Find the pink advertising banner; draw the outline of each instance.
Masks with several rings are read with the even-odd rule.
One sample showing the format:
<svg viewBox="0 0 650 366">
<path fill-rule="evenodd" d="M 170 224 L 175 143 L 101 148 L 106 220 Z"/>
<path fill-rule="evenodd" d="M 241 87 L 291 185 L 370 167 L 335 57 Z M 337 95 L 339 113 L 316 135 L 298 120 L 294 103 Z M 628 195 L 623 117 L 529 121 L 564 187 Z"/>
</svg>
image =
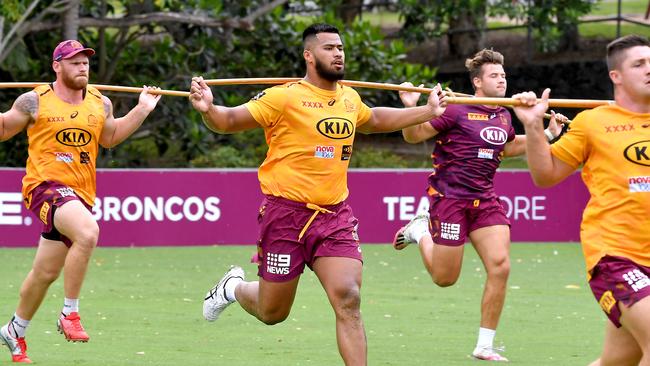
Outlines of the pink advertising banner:
<svg viewBox="0 0 650 366">
<path fill-rule="evenodd" d="M 92 214 L 100 225 L 100 246 L 156 246 L 234 244 L 254 244 L 257 239 L 257 212 L 262 198 L 255 170 L 125 170 L 111 169 L 98 171 L 98 194 Z M 588 199 L 588 193 L 577 173 L 558 186 L 550 189 L 535 188 L 527 171 L 498 171 L 495 185 L 512 223 L 512 241 L 579 241 L 579 225 L 582 211 Z M 386 243 L 391 241 L 395 231 L 414 216 L 419 210 L 426 210 L 428 202 L 425 193 L 428 171 L 422 170 L 352 170 L 349 174 L 350 203 L 360 222 L 359 233 L 362 243 Z M 42 226 L 41 221 L 24 207 L 20 191 L 24 169 L 0 169 L 0 247 L 36 246 Z"/>
</svg>

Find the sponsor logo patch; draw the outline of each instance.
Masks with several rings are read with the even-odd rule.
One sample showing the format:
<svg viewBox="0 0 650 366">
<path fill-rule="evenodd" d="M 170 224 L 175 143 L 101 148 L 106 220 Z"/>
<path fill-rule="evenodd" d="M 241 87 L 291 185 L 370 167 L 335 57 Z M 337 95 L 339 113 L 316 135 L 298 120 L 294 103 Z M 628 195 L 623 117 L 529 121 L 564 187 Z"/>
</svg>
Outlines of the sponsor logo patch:
<svg viewBox="0 0 650 366">
<path fill-rule="evenodd" d="M 83 164 L 90 164 L 90 154 L 87 152 L 80 152 L 80 163 Z"/>
<path fill-rule="evenodd" d="M 315 152 L 314 156 L 318 158 L 333 159 L 335 154 L 335 147 L 333 146 L 316 146 L 315 148 Z"/>
<path fill-rule="evenodd" d="M 353 149 L 352 145 L 343 145 L 342 149 L 341 160 L 344 161 L 350 160 L 352 153 Z"/>
<path fill-rule="evenodd" d="M 75 194 L 72 188 L 68 187 L 64 187 L 62 188 L 58 188 L 55 190 L 59 193 L 60 197 L 64 198 L 70 196 L 75 196 Z"/>
<path fill-rule="evenodd" d="M 489 119 L 488 115 L 487 114 L 475 113 L 468 113 L 467 116 L 468 120 L 473 120 L 488 121 Z"/>
<path fill-rule="evenodd" d="M 650 278 L 645 274 L 637 269 L 635 269 L 624 274 L 623 275 L 623 279 L 630 285 L 632 289 L 636 292 L 650 285 Z"/>
<path fill-rule="evenodd" d="M 59 116 L 56 116 L 52 117 L 47 117 L 47 122 L 65 122 L 65 117 Z"/>
<path fill-rule="evenodd" d="M 634 193 L 635 192 L 650 192 L 650 176 L 640 176 L 638 177 L 632 177 L 628 178 L 629 187 L 629 191 Z"/>
<path fill-rule="evenodd" d="M 78 147 L 84 146 L 91 142 L 92 135 L 87 131 L 82 129 L 74 128 L 67 128 L 60 131 L 56 134 L 56 140 L 60 143 L 67 146 Z"/>
<path fill-rule="evenodd" d="M 319 121 L 316 126 L 319 133 L 326 137 L 333 139 L 344 139 L 350 137 L 354 132 L 354 127 L 353 123 L 349 120 L 344 118 L 336 117 L 329 117 Z"/>
<path fill-rule="evenodd" d="M 478 151 L 478 158 L 489 159 L 493 159 L 494 151 L 493 149 L 486 149 L 480 148 Z"/>
<path fill-rule="evenodd" d="M 57 161 L 59 161 L 67 163 L 73 163 L 74 160 L 73 155 L 72 153 L 66 152 L 55 152 L 56 160 Z"/>
<path fill-rule="evenodd" d="M 455 224 L 443 222 L 441 222 L 440 230 L 440 234 L 442 239 L 453 240 L 459 240 L 460 236 L 460 224 Z"/>
<path fill-rule="evenodd" d="M 499 127 L 495 127 L 492 126 L 484 128 L 480 131 L 480 137 L 485 141 L 491 144 L 498 145 L 504 145 L 507 141 L 508 135 L 506 131 Z"/>
<path fill-rule="evenodd" d="M 608 314 L 610 314 L 612 309 L 616 303 L 616 300 L 613 295 L 611 291 L 606 291 L 601 297 L 599 300 L 599 303 L 602 309 Z"/>
<path fill-rule="evenodd" d="M 50 206 L 48 202 L 44 202 L 41 208 L 39 213 L 39 217 L 42 222 L 47 225 L 48 221 L 48 215 L 50 208 Z"/>
<path fill-rule="evenodd" d="M 624 157 L 629 161 L 636 164 L 644 166 L 650 166 L 650 140 L 643 140 L 632 144 L 626 147 L 624 151 Z"/>
<path fill-rule="evenodd" d="M 289 274 L 291 258 L 289 254 L 285 254 L 267 253 L 266 258 L 267 272 L 272 274 L 276 274 L 285 275 Z"/>
<path fill-rule="evenodd" d="M 79 112 L 78 111 L 74 111 L 70 116 L 71 119 L 73 119 L 77 117 Z"/>
</svg>

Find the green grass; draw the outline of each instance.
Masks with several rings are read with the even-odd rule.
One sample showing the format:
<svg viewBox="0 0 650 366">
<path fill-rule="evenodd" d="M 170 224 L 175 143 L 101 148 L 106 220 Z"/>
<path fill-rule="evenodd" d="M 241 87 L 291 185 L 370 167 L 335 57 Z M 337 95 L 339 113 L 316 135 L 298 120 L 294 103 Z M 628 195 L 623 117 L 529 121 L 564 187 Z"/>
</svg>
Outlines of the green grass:
<svg viewBox="0 0 650 366">
<path fill-rule="evenodd" d="M 613 0 L 601 0 L 596 3 L 593 7 L 589 15 L 608 16 L 611 15 L 615 16 L 618 12 L 618 6 L 617 1 Z M 621 6 L 621 14 L 645 14 L 648 4 L 647 0 L 623 0 Z"/>
<path fill-rule="evenodd" d="M 228 309 L 216 324 L 205 322 L 201 316 L 202 296 L 232 263 L 243 263 L 248 277 L 255 278 L 256 268 L 247 262 L 254 248 L 250 246 L 215 247 L 98 249 L 93 258 L 81 301 L 81 313 L 92 340 L 86 344 L 67 343 L 56 331 L 54 322 L 62 304 L 62 281 L 54 283 L 28 331 L 29 355 L 36 362 L 49 365 L 181 365 L 341 365 L 336 347 L 333 313 L 313 272 L 305 271 L 292 312 L 285 322 L 271 327 L 263 325 L 235 305 Z M 398 253 L 386 245 L 364 245 L 365 258 L 362 308 L 368 340 L 370 365 L 477 365 L 467 356 L 475 344 L 479 319 L 479 306 L 485 274 L 475 251 L 468 246 L 460 281 L 453 287 L 443 289 L 432 286 L 414 247 Z M 586 284 L 580 248 L 574 244 L 519 244 L 512 247 L 512 269 L 507 300 L 495 343 L 506 345 L 506 355 L 517 365 L 584 365 L 597 357 L 601 348 L 605 319 Z M 7 320 L 14 310 L 21 281 L 30 268 L 34 249 L 4 249 L 0 251 L 3 273 L 0 283 L 0 312 Z M 9 363 L 8 353 L 3 353 L 0 363 Z"/>
<path fill-rule="evenodd" d="M 599 22 L 597 23 L 586 23 L 579 25 L 579 32 L 582 37 L 597 37 L 616 38 L 616 22 Z M 646 35 L 646 36 L 650 35 L 650 26 L 646 26 L 622 22 L 621 25 L 621 35 L 633 34 Z"/>
</svg>

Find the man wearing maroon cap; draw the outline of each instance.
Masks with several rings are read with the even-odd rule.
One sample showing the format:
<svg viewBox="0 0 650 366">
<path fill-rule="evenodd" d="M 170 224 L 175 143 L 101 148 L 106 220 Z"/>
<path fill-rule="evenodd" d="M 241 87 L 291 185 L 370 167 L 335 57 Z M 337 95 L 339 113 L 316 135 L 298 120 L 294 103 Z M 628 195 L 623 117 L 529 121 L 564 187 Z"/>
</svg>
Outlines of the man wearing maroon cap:
<svg viewBox="0 0 650 366">
<path fill-rule="evenodd" d="M 149 92 L 152 88 L 146 86 L 140 95 L 138 104 L 124 117 L 114 119 L 111 101 L 88 83 L 89 75 L 89 58 L 96 52 L 75 40 L 67 40 L 60 43 L 54 50 L 52 67 L 56 74 L 56 82 L 36 88 L 19 96 L 9 111 L 0 115 L 0 141 L 7 140 L 26 128 L 28 137 L 28 157 L 22 192 L 26 207 L 44 224 L 32 268 L 21 286 L 19 303 L 12 319 L 0 329 L 0 339 L 9 347 L 14 362 L 32 363 L 26 353 L 25 331 L 45 296 L 50 284 L 56 280 L 62 269 L 64 274 L 64 305 L 56 326 L 68 341 L 86 342 L 89 338 L 79 320 L 79 295 L 90 258 L 98 240 L 99 228 L 91 213 L 96 193 L 96 159 L 100 145 L 108 149 L 122 142 L 136 130 L 155 107 L 160 97 Z"/>
</svg>

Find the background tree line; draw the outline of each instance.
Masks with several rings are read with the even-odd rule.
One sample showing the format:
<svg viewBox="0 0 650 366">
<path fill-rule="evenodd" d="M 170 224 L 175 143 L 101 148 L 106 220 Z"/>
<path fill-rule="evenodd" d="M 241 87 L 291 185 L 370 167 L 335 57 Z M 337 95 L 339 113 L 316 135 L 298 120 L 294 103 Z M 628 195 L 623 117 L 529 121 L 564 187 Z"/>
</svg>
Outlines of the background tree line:
<svg viewBox="0 0 650 366">
<path fill-rule="evenodd" d="M 187 90 L 192 76 L 201 74 L 206 78 L 300 76 L 304 74 L 301 41 L 301 30 L 314 21 L 314 17 L 298 16 L 291 12 L 292 6 L 304 6 L 306 1 L 266 0 L 3 0 L 0 6 L 0 81 L 53 81 L 50 53 L 60 40 L 76 38 L 98 51 L 91 61 L 91 83 L 123 85 L 157 85 L 164 89 Z M 591 2 L 575 0 L 536 0 L 535 14 L 521 2 L 509 0 L 404 0 L 389 4 L 404 18 L 403 39 L 386 40 L 380 29 L 360 20 L 357 15 L 363 4 L 361 0 L 316 1 L 318 7 L 317 20 L 340 26 L 346 49 L 346 78 L 351 79 L 399 83 L 403 81 L 434 81 L 434 68 L 403 62 L 409 46 L 426 38 L 447 36 L 454 53 L 465 56 L 481 48 L 482 27 L 488 14 L 503 14 L 510 17 L 535 16 L 539 20 L 539 34 L 556 34 L 552 46 L 561 46 L 568 34 L 566 25 L 589 8 Z M 99 167 L 255 167 L 264 159 L 266 148 L 261 129 L 233 135 L 217 135 L 207 130 L 185 98 L 163 97 L 159 106 L 131 138 L 115 149 L 103 150 L 98 162 Z M 24 133 L 0 145 L 0 160 L 4 166 L 24 166 L 26 158 L 26 137 Z M 217 104 L 235 105 L 246 101 L 260 90 L 263 86 L 213 87 Z M 354 166 L 400 164 L 389 153 L 378 151 L 355 152 Z M 377 91 L 359 90 L 368 105 L 400 105 L 397 94 Z M 116 116 L 121 116 L 137 102 L 137 95 L 107 93 L 113 101 Z M 7 110 L 18 95 L 26 90 L 4 89 L 0 94 L 0 109 Z"/>
</svg>

